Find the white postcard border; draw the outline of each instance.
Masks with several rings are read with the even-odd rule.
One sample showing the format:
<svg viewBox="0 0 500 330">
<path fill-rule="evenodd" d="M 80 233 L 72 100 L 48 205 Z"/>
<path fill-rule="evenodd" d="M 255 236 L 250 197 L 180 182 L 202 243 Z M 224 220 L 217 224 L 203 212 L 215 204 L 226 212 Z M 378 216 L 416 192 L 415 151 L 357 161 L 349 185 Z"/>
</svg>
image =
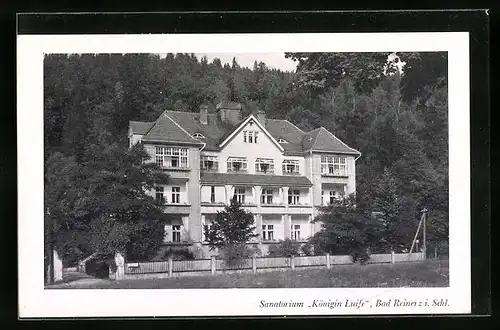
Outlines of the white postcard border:
<svg viewBox="0 0 500 330">
<path fill-rule="evenodd" d="M 176 316 L 304 315 L 415 314 L 471 313 L 470 240 L 469 64 L 469 36 L 467 32 L 430 33 L 260 34 L 146 35 L 21 35 L 17 36 L 18 168 L 18 241 L 19 317 Z M 447 51 L 449 55 L 449 121 L 450 261 L 450 286 L 446 288 L 371 288 L 349 289 L 330 288 L 312 289 L 221 289 L 131 290 L 44 290 L 43 272 L 43 56 L 47 53 L 160 53 L 177 52 L 200 53 L 263 53 L 286 52 L 314 52 Z M 314 300 L 354 300 L 359 299 L 371 300 L 384 299 L 419 300 L 448 299 L 448 306 L 438 307 L 431 306 L 371 308 L 367 305 L 361 308 L 260 308 L 260 302 L 289 301 L 303 302 L 307 307 Z"/>
</svg>

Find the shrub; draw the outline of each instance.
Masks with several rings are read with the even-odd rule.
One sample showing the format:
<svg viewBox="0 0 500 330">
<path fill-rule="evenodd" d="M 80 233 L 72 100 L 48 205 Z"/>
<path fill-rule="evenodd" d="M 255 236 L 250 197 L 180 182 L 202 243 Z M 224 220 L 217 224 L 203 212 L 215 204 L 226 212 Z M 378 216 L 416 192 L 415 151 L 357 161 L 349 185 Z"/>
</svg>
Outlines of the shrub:
<svg viewBox="0 0 500 330">
<path fill-rule="evenodd" d="M 95 277 L 100 278 L 109 278 L 109 272 L 111 256 L 102 254 L 99 254 L 92 258 L 86 261 L 85 267 L 86 273 Z"/>
<path fill-rule="evenodd" d="M 255 247 L 251 247 L 244 243 L 234 243 L 226 246 L 220 249 L 219 255 L 226 265 L 231 266 L 238 265 L 242 263 L 244 259 L 250 258 L 254 255 L 259 253 Z"/>
<path fill-rule="evenodd" d="M 193 253 L 187 247 L 184 247 L 180 248 L 170 248 L 166 250 L 165 251 L 162 258 L 163 260 L 167 260 L 171 257 L 174 260 L 191 260 L 195 259 L 195 257 Z"/>
<path fill-rule="evenodd" d="M 306 243 L 302 245 L 301 245 L 300 249 L 303 254 L 307 256 L 311 256 L 315 255 L 314 246 L 309 242 Z"/>
<path fill-rule="evenodd" d="M 269 245 L 269 253 L 268 251 L 269 256 L 276 257 L 287 257 L 296 256 L 300 255 L 299 251 L 300 245 L 301 244 L 288 238 L 284 239 L 286 240 L 281 240 L 277 243 Z"/>
<path fill-rule="evenodd" d="M 367 264 L 366 263 L 370 258 L 367 249 L 361 247 L 359 248 L 355 248 L 350 250 L 349 254 L 353 263 Z"/>
</svg>

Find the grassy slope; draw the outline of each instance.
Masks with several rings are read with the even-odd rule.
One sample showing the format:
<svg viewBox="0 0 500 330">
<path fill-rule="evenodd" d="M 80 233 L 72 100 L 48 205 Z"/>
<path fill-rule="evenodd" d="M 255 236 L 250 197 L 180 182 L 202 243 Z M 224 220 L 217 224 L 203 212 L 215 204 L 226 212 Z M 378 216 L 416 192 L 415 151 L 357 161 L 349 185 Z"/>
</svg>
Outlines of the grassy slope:
<svg viewBox="0 0 500 330">
<path fill-rule="evenodd" d="M 164 289 L 199 288 L 309 288 L 332 287 L 444 287 L 449 285 L 448 260 L 431 260 L 424 262 L 389 264 L 353 265 L 335 266 L 330 269 L 302 269 L 294 271 L 287 271 L 250 274 L 222 274 L 214 276 L 180 277 L 158 279 L 108 281 L 81 287 L 85 288 Z"/>
</svg>

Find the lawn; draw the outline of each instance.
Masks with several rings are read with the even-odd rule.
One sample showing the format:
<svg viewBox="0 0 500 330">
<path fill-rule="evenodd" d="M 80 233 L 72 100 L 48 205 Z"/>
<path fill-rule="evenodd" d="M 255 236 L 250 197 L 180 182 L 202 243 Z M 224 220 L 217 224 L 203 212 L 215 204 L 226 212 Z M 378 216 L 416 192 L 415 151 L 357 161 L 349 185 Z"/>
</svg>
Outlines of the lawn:
<svg viewBox="0 0 500 330">
<path fill-rule="evenodd" d="M 251 274 L 253 273 L 235 274 L 223 274 L 212 276 L 172 277 L 174 278 L 109 281 L 103 281 L 77 287 L 95 289 L 99 288 L 114 289 L 163 289 L 218 288 L 311 288 L 334 287 L 445 287 L 449 285 L 449 273 L 448 260 L 429 260 L 422 262 L 415 262 L 391 264 L 349 265 L 334 266 L 330 269 L 301 269 Z M 70 285 L 64 288 L 72 288 Z"/>
</svg>

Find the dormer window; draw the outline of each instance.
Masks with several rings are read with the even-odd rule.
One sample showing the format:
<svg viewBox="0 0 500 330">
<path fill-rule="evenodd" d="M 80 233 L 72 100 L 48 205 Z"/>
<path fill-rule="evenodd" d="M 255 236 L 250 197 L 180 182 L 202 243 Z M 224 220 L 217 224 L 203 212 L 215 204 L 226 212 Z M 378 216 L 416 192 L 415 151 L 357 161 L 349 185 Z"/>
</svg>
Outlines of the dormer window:
<svg viewBox="0 0 500 330">
<path fill-rule="evenodd" d="M 281 138 L 279 138 L 278 141 L 278 143 L 288 143 L 285 139 Z"/>
<path fill-rule="evenodd" d="M 194 135 L 193 133 L 193 138 L 200 139 L 205 138 L 205 136 L 203 134 L 199 133 L 195 133 Z"/>
</svg>

